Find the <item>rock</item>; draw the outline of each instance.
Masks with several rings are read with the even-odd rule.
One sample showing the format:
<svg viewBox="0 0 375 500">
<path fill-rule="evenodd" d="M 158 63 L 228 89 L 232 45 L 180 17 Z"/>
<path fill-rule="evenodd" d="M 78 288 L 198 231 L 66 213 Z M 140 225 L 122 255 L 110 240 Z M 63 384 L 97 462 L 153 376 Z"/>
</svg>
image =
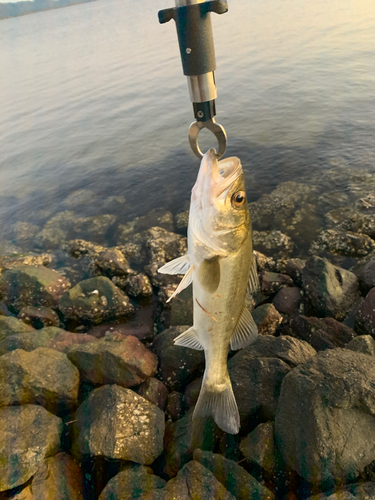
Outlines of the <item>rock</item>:
<svg viewBox="0 0 375 500">
<path fill-rule="evenodd" d="M 362 335 L 357 337 L 356 337 L 348 343 L 345 347 L 348 349 L 372 356 L 375 356 L 375 340 L 369 335 Z"/>
<path fill-rule="evenodd" d="M 275 261 L 272 257 L 268 257 L 262 253 L 255 250 L 253 251 L 257 264 L 257 266 L 258 272 L 267 271 L 274 272 L 276 268 L 276 263 Z"/>
<path fill-rule="evenodd" d="M 171 302 L 171 326 L 188 325 L 193 325 L 193 304 L 192 287 L 189 287 L 180 292 Z"/>
<path fill-rule="evenodd" d="M 12 307 L 18 311 L 25 307 L 32 306 L 43 306 L 56 308 L 61 297 L 70 286 L 69 281 L 61 275 L 55 271 L 42 266 L 37 267 L 29 266 L 20 266 L 8 270 L 4 272 L 0 279 L 0 288 L 4 301 L 8 307 Z"/>
<path fill-rule="evenodd" d="M 144 498 L 143 496 L 153 492 L 153 490 L 164 488 L 165 484 L 165 481 L 159 477 L 149 473 L 144 466 L 134 465 L 134 466 L 122 471 L 111 479 L 107 484 L 99 496 L 99 500 L 132 500 Z M 146 497 L 151 499 L 152 497 Z"/>
<path fill-rule="evenodd" d="M 181 280 L 181 278 L 177 275 L 170 275 L 158 273 L 158 269 L 164 265 L 164 262 L 157 262 L 144 266 L 145 273 L 149 278 L 153 286 L 158 287 L 168 286 L 172 283 L 177 285 Z"/>
<path fill-rule="evenodd" d="M 118 244 L 125 244 L 129 241 L 134 241 L 134 235 L 147 230 L 152 227 L 155 226 L 162 228 L 168 231 L 173 231 L 173 216 L 171 212 L 161 210 L 154 210 L 143 216 L 137 217 L 131 221 L 125 224 L 120 224 L 118 228 Z"/>
<path fill-rule="evenodd" d="M 74 228 L 76 238 L 77 237 L 83 237 L 91 241 L 97 241 L 102 243 L 106 234 L 111 228 L 117 220 L 117 216 L 112 214 L 102 214 L 90 217 L 78 218 L 75 223 Z"/>
<path fill-rule="evenodd" d="M 15 242 L 22 247 L 23 246 L 28 246 L 32 244 L 34 236 L 40 231 L 40 227 L 36 225 L 25 222 L 18 221 L 14 224 L 12 228 Z"/>
<path fill-rule="evenodd" d="M 235 497 L 226 490 L 224 486 L 220 483 L 210 471 L 198 462 L 194 460 L 186 464 L 178 473 L 176 478 L 170 480 L 167 484 L 164 491 L 164 495 L 165 500 L 213 500 L 235 500 Z"/>
<path fill-rule="evenodd" d="M 313 255 L 307 262 L 303 272 L 303 287 L 305 294 L 305 303 L 308 315 L 320 317 L 333 317 L 338 320 L 343 319 L 351 309 L 353 305 L 359 297 L 358 281 L 355 275 L 349 271 L 343 269 L 332 265 L 327 259 L 322 259 Z"/>
<path fill-rule="evenodd" d="M 257 464 L 259 466 L 265 471 L 271 475 L 275 474 L 277 466 L 277 458 L 278 452 L 274 440 L 274 423 L 270 421 L 268 422 L 259 424 L 247 437 L 241 440 L 240 450 L 246 459 Z"/>
<path fill-rule="evenodd" d="M 375 255 L 371 255 L 370 258 L 363 263 L 357 265 L 352 268 L 352 272 L 358 277 L 359 283 L 361 288 L 366 295 L 369 292 L 371 288 L 375 287 Z"/>
<path fill-rule="evenodd" d="M 255 308 L 252 312 L 253 318 L 258 327 L 258 331 L 259 335 L 275 335 L 277 328 L 281 323 L 283 318 L 282 317 L 272 304 L 265 304 Z"/>
<path fill-rule="evenodd" d="M 114 333 L 94 342 L 71 346 L 68 351 L 68 358 L 79 369 L 82 379 L 93 383 L 102 385 L 107 384 L 116 384 L 125 387 L 132 387 L 141 383 L 156 373 L 158 360 L 156 356 L 147 349 L 135 337 L 129 336 L 126 337 L 118 336 Z"/>
<path fill-rule="evenodd" d="M 169 232 L 162 228 L 158 227 L 153 227 L 147 231 L 147 245 L 150 251 L 150 257 L 151 263 L 156 262 L 168 262 L 187 253 L 187 242 L 186 238 L 178 234 Z"/>
<path fill-rule="evenodd" d="M 318 351 L 329 348 L 343 347 L 355 337 L 356 333 L 350 328 L 344 324 L 337 321 L 332 318 L 323 318 L 307 317 L 302 315 L 292 319 L 290 324 L 291 330 L 291 335 L 297 338 L 308 342 L 314 349 Z"/>
<path fill-rule="evenodd" d="M 106 250 L 98 255 L 93 262 L 93 266 L 96 274 L 101 274 L 110 278 L 114 276 L 124 277 L 125 276 L 132 272 L 132 270 L 129 265 L 122 252 L 117 248 L 112 248 Z"/>
<path fill-rule="evenodd" d="M 119 334 L 125 337 L 130 335 L 136 338 L 141 341 L 150 341 L 154 338 L 153 325 L 142 323 L 138 323 L 135 316 L 135 320 L 134 324 L 132 320 L 126 323 L 105 323 L 98 325 L 93 326 L 88 330 L 88 334 L 96 338 L 100 338 L 114 333 Z M 144 319 L 146 307 L 142 307 L 144 308 L 138 310 L 141 314 L 143 319 Z"/>
<path fill-rule="evenodd" d="M 202 377 L 200 377 L 189 384 L 186 388 L 184 396 L 184 401 L 188 408 L 189 408 L 193 407 L 196 403 L 198 399 L 202 384 Z"/>
<path fill-rule="evenodd" d="M 31 352 L 20 350 L 15 350 L 0 357 L 0 406 L 32 404 L 40 404 L 52 413 L 62 414 L 74 408 L 77 402 L 79 385 L 79 372 L 69 360 L 65 354 L 46 348 L 39 348 Z"/>
<path fill-rule="evenodd" d="M 275 258 L 285 258 L 289 257 L 292 252 L 293 248 L 293 243 L 292 239 L 288 236 L 277 230 L 270 231 L 253 231 L 253 245 L 256 250 L 268 256 Z"/>
<path fill-rule="evenodd" d="M 102 253 L 104 253 L 107 249 L 101 245 L 95 244 L 91 242 L 80 239 L 76 239 L 66 242 L 63 246 L 63 250 L 69 253 L 72 257 L 76 258 L 80 258 L 84 256 L 93 257 L 98 257 Z"/>
<path fill-rule="evenodd" d="M 147 297 L 151 296 L 153 292 L 152 285 L 149 278 L 143 273 L 139 273 L 139 274 L 128 276 L 124 281 L 121 288 L 125 290 L 128 295 L 135 298 L 143 297 Z"/>
<path fill-rule="evenodd" d="M 79 466 L 70 455 L 63 453 L 59 453 L 53 457 L 44 460 L 33 477 L 30 485 L 25 488 L 19 495 L 12 496 L 12 500 L 84 500 L 83 494 L 84 488 L 82 471 Z"/>
<path fill-rule="evenodd" d="M 355 321 L 355 329 L 358 333 L 367 335 L 371 335 L 375 338 L 375 288 L 372 288 L 367 295 L 363 303 L 359 309 Z"/>
<path fill-rule="evenodd" d="M 344 230 L 369 236 L 370 238 L 375 239 L 375 213 L 370 214 L 356 213 L 340 225 Z"/>
<path fill-rule="evenodd" d="M 176 391 L 172 391 L 168 396 L 165 411 L 168 419 L 175 421 L 181 418 L 185 412 L 184 409 L 184 397 L 182 393 Z"/>
<path fill-rule="evenodd" d="M 188 383 L 192 379 L 196 373 L 200 374 L 204 363 L 204 355 L 203 351 L 199 351 L 184 347 L 174 345 L 174 339 L 180 334 L 187 330 L 190 326 L 180 326 L 176 327 L 172 327 L 162 332 L 156 336 L 153 345 L 153 350 L 157 355 L 159 359 L 159 366 L 158 373 L 159 377 L 170 390 L 178 390 Z"/>
<path fill-rule="evenodd" d="M 269 490 L 263 486 L 244 469 L 235 462 L 227 459 L 220 455 L 197 449 L 194 452 L 194 459 L 200 463 L 210 471 L 211 471 L 216 478 L 236 499 L 241 500 L 257 499 L 262 500 L 274 500 L 274 494 Z"/>
<path fill-rule="evenodd" d="M 366 482 L 364 483 L 360 483 L 348 485 L 341 489 L 334 491 L 336 492 L 323 493 L 309 497 L 307 500 L 373 500 L 375 497 L 375 482 Z"/>
<path fill-rule="evenodd" d="M 73 448 L 75 452 L 82 456 L 101 456 L 111 459 L 117 459 L 128 460 L 145 465 L 150 464 L 163 452 L 163 439 L 165 427 L 164 414 L 160 409 L 132 391 L 116 385 L 106 385 L 93 390 L 80 406 L 77 411 L 75 429 L 76 436 Z M 86 416 L 91 415 L 89 420 Z"/>
<path fill-rule="evenodd" d="M 278 312 L 286 315 L 290 317 L 299 314 L 298 313 L 302 298 L 299 288 L 295 287 L 288 287 L 282 289 L 277 293 L 272 302 L 275 308 Z"/>
<path fill-rule="evenodd" d="M 17 318 L 34 327 L 35 328 L 41 328 L 50 326 L 54 326 L 59 327 L 60 323 L 60 320 L 56 312 L 50 308 L 46 307 L 34 307 L 30 306 L 21 309 L 17 317 Z"/>
<path fill-rule="evenodd" d="M 23 484 L 31 478 L 37 471 L 44 459 L 56 454 L 60 445 L 60 437 L 63 425 L 61 419 L 51 414 L 41 406 L 29 405 L 22 406 L 11 406 L 0 409 L 0 492 L 10 489 Z"/>
<path fill-rule="evenodd" d="M 106 277 L 98 277 L 82 281 L 62 296 L 59 305 L 60 310 L 67 318 L 82 322 L 99 323 L 131 314 L 134 309 L 127 296 Z"/>
<path fill-rule="evenodd" d="M 287 275 L 280 274 L 267 271 L 262 271 L 260 274 L 261 293 L 267 295 L 271 295 L 277 293 L 281 289 L 285 287 L 293 287 L 293 281 L 291 277 Z"/>
<path fill-rule="evenodd" d="M 184 210 L 186 211 L 181 212 L 176 215 L 176 228 L 179 229 L 186 229 L 188 226 L 189 214 L 189 210 Z"/>
<path fill-rule="evenodd" d="M 48 221 L 34 239 L 34 243 L 37 247 L 50 249 L 57 248 L 66 241 L 74 237 L 74 230 L 75 226 L 79 220 L 79 217 L 72 211 L 64 211 L 59 213 L 50 219 Z"/>
<path fill-rule="evenodd" d="M 16 254 L 12 253 L 11 255 L 4 255 L 0 257 L 0 272 L 5 270 L 10 269 L 24 265 L 33 266 L 48 266 L 51 262 L 52 258 L 51 254 L 47 253 L 37 254 L 33 253 L 21 254 Z"/>
<path fill-rule="evenodd" d="M 92 204 L 95 202 L 96 196 L 94 192 L 90 190 L 86 189 L 82 189 L 71 192 L 65 199 L 63 203 L 69 209 L 87 209 L 87 206 Z"/>
<path fill-rule="evenodd" d="M 365 256 L 375 249 L 375 243 L 369 236 L 341 229 L 328 229 L 320 232 L 317 237 L 313 242 L 309 250 L 311 254 L 320 255 L 324 255 L 325 252 L 342 255 L 350 257 L 361 257 Z"/>
<path fill-rule="evenodd" d="M 142 383 L 138 389 L 138 394 L 151 403 L 158 406 L 162 410 L 164 410 L 166 403 L 168 395 L 168 391 L 165 385 L 159 380 L 155 378 L 151 377 Z"/>
<path fill-rule="evenodd" d="M 34 328 L 26 324 L 22 321 L 13 317 L 0 316 L 0 341 L 1 341 L 8 337 L 15 334 L 27 332 L 34 331 Z"/>
<path fill-rule="evenodd" d="M 296 368 L 284 379 L 276 415 L 275 428 L 276 441 L 286 463 L 305 479 L 315 484 L 326 484 L 353 481 L 375 458 L 375 366 L 371 357 L 357 352 L 338 348 L 321 352 Z"/>
<path fill-rule="evenodd" d="M 306 264 L 306 260 L 295 258 L 292 259 L 288 259 L 283 262 L 283 266 L 280 267 L 280 271 L 290 276 L 294 280 L 295 285 L 300 286 L 302 285 L 302 276 L 303 270 Z"/>
</svg>

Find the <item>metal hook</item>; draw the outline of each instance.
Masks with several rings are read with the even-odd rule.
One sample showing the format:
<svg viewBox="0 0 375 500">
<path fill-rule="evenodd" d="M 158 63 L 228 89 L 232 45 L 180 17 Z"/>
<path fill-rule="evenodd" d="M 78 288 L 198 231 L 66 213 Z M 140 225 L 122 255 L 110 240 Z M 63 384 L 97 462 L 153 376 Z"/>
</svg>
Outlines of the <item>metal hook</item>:
<svg viewBox="0 0 375 500">
<path fill-rule="evenodd" d="M 191 124 L 189 130 L 189 139 L 190 145 L 194 153 L 201 159 L 204 155 L 201 150 L 198 143 L 198 136 L 200 131 L 204 128 L 206 128 L 212 132 L 216 136 L 218 143 L 218 151 L 217 156 L 219 160 L 224 154 L 226 150 L 227 142 L 227 136 L 225 130 L 223 126 L 215 122 L 214 118 L 211 119 L 206 121 L 196 121 Z"/>
</svg>

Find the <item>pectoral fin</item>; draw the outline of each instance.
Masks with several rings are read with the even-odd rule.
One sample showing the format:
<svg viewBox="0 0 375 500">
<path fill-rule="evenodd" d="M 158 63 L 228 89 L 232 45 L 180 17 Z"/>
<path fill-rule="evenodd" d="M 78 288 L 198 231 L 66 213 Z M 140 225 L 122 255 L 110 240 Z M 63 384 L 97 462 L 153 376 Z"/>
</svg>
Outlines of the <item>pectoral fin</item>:
<svg viewBox="0 0 375 500">
<path fill-rule="evenodd" d="M 230 342 L 230 346 L 232 350 L 237 350 L 243 348 L 252 343 L 256 339 L 258 335 L 258 331 L 257 326 L 254 321 L 251 314 L 246 307 L 244 307 L 237 324 L 233 335 Z"/>
<path fill-rule="evenodd" d="M 172 275 L 179 274 L 186 274 L 189 269 L 191 265 L 190 260 L 188 254 L 177 258 L 167 263 L 160 268 L 158 272 L 162 274 L 168 274 Z"/>
<path fill-rule="evenodd" d="M 170 298 L 165 302 L 169 303 L 172 299 L 173 298 L 190 285 L 193 279 L 193 266 L 191 266 L 179 284 L 177 288 Z"/>
<path fill-rule="evenodd" d="M 253 255 L 252 263 L 250 269 L 249 278 L 247 288 L 247 292 L 249 293 L 253 293 L 259 290 L 260 286 L 258 276 L 257 269 L 257 265 L 255 256 Z"/>
<path fill-rule="evenodd" d="M 200 342 L 197 333 L 198 332 L 192 327 L 187 330 L 174 339 L 174 344 L 180 346 L 186 347 L 197 350 L 203 350 L 203 347 Z"/>
</svg>

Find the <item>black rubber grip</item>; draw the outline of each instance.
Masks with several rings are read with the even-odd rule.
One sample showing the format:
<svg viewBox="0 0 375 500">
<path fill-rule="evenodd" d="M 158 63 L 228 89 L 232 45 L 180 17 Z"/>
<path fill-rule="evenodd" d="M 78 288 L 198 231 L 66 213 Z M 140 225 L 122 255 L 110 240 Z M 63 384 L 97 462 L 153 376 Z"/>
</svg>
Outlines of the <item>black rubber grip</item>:
<svg viewBox="0 0 375 500">
<path fill-rule="evenodd" d="M 216 114 L 216 109 L 215 100 L 211 100 L 211 101 L 202 102 L 198 103 L 193 103 L 194 115 L 197 121 L 204 121 L 202 122 L 212 119 Z"/>
</svg>

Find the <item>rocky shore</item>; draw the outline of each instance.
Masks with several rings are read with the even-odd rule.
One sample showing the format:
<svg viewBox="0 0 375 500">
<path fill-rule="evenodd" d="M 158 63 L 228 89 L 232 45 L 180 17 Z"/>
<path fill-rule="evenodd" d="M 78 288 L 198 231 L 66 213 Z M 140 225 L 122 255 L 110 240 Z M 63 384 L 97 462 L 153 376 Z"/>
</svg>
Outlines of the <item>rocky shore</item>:
<svg viewBox="0 0 375 500">
<path fill-rule="evenodd" d="M 173 339 L 192 324 L 192 291 L 187 289 L 170 304 L 166 304 L 180 278 L 156 273 L 159 266 L 185 253 L 187 213 L 155 212 L 118 226 L 114 214 L 79 218 L 71 207 L 86 194 L 81 192 L 67 202 L 67 210 L 47 220 L 42 227 L 18 221 L 0 260 L 0 500 L 174 500 L 248 499 L 303 500 L 369 500 L 375 498 L 375 244 L 375 198 L 371 193 L 371 182 L 357 173 L 351 178 L 352 191 L 341 196 L 337 191 L 322 197 L 313 186 L 288 181 L 250 205 L 261 290 L 247 302 L 261 334 L 253 345 L 229 355 L 228 367 L 241 418 L 240 434 L 233 436 L 225 434 L 210 419 L 202 425 L 198 449 L 191 449 L 192 414 L 199 392 L 204 366 L 204 353 L 173 345 Z M 295 250 L 303 239 L 307 223 L 311 225 L 309 251 L 304 254 Z M 323 226 L 314 209 L 326 206 Z M 116 245 L 106 245 L 108 231 L 116 234 Z M 332 208 L 332 199 L 342 205 Z"/>
</svg>

